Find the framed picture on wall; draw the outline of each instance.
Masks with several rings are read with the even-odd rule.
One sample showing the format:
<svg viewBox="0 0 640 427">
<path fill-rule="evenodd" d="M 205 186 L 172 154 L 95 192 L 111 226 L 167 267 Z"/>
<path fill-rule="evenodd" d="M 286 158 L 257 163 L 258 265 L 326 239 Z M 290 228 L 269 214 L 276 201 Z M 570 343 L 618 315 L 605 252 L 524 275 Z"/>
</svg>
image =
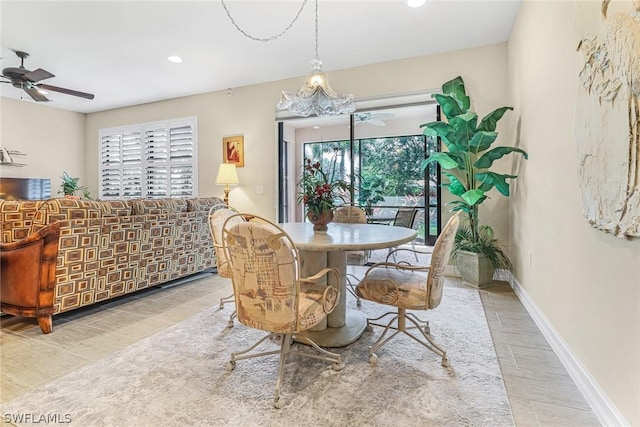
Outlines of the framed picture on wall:
<svg viewBox="0 0 640 427">
<path fill-rule="evenodd" d="M 241 134 L 237 136 L 223 137 L 223 163 L 234 163 L 238 167 L 244 167 L 244 138 Z"/>
</svg>

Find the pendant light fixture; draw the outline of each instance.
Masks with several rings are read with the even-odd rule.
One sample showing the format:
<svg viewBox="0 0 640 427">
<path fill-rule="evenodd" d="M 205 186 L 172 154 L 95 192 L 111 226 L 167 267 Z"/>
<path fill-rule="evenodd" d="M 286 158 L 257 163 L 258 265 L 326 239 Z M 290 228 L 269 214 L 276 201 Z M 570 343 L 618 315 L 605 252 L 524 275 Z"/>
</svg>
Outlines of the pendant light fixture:
<svg viewBox="0 0 640 427">
<path fill-rule="evenodd" d="M 333 116 L 354 113 L 353 94 L 338 94 L 329 85 L 326 74 L 322 69 L 322 62 L 318 57 L 318 0 L 315 0 L 315 59 L 311 61 L 312 67 L 302 88 L 296 92 L 283 91 L 279 102 L 276 108 L 279 111 L 287 111 L 297 116 L 307 117 L 314 113 L 318 116 Z M 294 19 L 288 24 L 286 28 L 276 35 L 262 38 L 251 35 L 236 23 L 227 7 L 224 0 L 220 0 L 225 11 L 230 20 L 237 30 L 245 36 L 255 41 L 268 42 L 281 37 L 289 30 L 298 19 L 308 0 L 304 0 Z"/>
<path fill-rule="evenodd" d="M 311 61 L 312 68 L 308 75 L 304 84 L 300 90 L 296 92 L 283 91 L 279 102 L 276 109 L 280 111 L 288 111 L 297 116 L 307 117 L 313 113 L 319 116 L 334 116 L 338 115 L 349 114 L 355 111 L 352 94 L 337 94 L 330 86 L 326 74 L 322 69 L 322 62 L 318 57 L 318 0 L 315 0 L 315 59 Z"/>
</svg>

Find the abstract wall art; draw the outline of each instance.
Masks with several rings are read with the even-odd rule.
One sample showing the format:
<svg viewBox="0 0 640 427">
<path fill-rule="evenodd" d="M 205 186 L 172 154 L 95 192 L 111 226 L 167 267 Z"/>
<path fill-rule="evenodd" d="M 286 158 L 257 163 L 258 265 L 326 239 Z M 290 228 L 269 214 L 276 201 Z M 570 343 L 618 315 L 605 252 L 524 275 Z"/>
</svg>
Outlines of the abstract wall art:
<svg viewBox="0 0 640 427">
<path fill-rule="evenodd" d="M 640 236 L 640 0 L 605 0 L 600 2 L 576 0 L 575 5 L 577 48 L 579 59 L 578 79 L 579 83 L 576 109 L 575 130 L 578 157 L 579 183 L 584 214 L 590 224 L 594 227 L 622 238 Z"/>
</svg>

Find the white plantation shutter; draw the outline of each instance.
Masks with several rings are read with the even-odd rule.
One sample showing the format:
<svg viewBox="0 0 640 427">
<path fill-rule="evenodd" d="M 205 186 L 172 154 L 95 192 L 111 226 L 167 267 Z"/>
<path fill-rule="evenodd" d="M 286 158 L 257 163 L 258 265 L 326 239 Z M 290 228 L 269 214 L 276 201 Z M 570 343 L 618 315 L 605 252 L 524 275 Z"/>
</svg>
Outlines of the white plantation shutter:
<svg viewBox="0 0 640 427">
<path fill-rule="evenodd" d="M 146 166 L 145 170 L 146 180 L 146 191 L 148 197 L 169 197 L 169 177 L 168 173 L 169 163 L 169 150 L 168 129 L 164 128 L 158 128 L 149 130 L 145 132 L 146 158 Z"/>
<path fill-rule="evenodd" d="M 191 195 L 195 192 L 194 181 L 194 158 L 193 154 L 194 148 L 193 126 L 178 126 L 170 129 L 169 133 L 170 145 L 170 168 L 169 172 L 170 176 L 170 186 L 169 190 L 172 197 L 187 197 Z"/>
<path fill-rule="evenodd" d="M 135 198 L 196 197 L 197 181 L 196 160 L 196 137 L 197 117 L 163 122 L 149 123 L 118 128 L 100 129 L 100 198 Z"/>
<path fill-rule="evenodd" d="M 141 151 L 142 145 L 141 132 L 137 131 L 123 134 L 121 149 L 122 153 L 122 161 L 123 165 L 121 170 L 122 172 L 121 177 L 122 181 L 120 198 L 142 197 L 142 181 L 141 177 L 142 165 L 142 155 Z"/>
</svg>

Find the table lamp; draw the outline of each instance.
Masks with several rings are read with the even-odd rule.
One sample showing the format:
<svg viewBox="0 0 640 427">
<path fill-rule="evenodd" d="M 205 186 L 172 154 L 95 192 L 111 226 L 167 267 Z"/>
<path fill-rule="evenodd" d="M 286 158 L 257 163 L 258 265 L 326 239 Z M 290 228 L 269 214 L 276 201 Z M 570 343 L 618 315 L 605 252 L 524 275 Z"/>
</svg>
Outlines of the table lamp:
<svg viewBox="0 0 640 427">
<path fill-rule="evenodd" d="M 222 163 L 220 165 L 215 183 L 217 185 L 225 185 L 224 194 L 224 203 L 228 206 L 229 193 L 230 191 L 229 185 L 236 185 L 239 183 L 235 164 L 231 163 Z"/>
</svg>

